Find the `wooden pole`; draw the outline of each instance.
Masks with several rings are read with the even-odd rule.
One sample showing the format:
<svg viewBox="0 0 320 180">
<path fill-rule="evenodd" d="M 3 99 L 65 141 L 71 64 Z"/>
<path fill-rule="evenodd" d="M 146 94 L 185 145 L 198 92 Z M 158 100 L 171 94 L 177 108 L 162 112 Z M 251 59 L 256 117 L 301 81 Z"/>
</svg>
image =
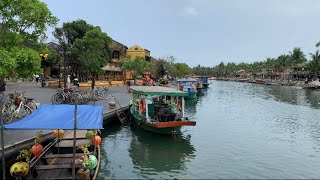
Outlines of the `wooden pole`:
<svg viewBox="0 0 320 180">
<path fill-rule="evenodd" d="M 5 170 L 6 170 L 5 167 L 5 161 L 4 146 L 4 134 L 3 129 L 4 131 L 4 126 L 2 114 L 3 100 L 4 94 L 1 90 L 0 92 L 0 113 L 1 129 L 1 140 L 2 156 L 2 170 L 3 178 L 4 180 L 6 179 Z"/>
<path fill-rule="evenodd" d="M 75 173 L 76 175 L 75 168 L 75 162 L 76 146 L 76 138 L 77 122 L 77 108 L 78 100 L 76 95 L 75 104 L 74 119 L 74 134 L 73 149 L 73 161 L 72 174 L 72 178 L 75 179 Z"/>
</svg>

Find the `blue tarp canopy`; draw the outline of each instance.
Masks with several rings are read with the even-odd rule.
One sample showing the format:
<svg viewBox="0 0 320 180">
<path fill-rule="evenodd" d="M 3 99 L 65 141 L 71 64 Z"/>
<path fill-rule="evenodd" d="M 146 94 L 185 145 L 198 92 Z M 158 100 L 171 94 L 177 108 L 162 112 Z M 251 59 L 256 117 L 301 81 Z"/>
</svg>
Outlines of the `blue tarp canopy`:
<svg viewBox="0 0 320 180">
<path fill-rule="evenodd" d="M 27 129 L 42 130 L 65 129 L 74 129 L 74 121 L 75 105 L 56 105 L 42 104 L 38 109 L 28 116 L 27 116 L 16 122 L 8 124 L 3 127 L 6 129 Z M 83 129 L 81 130 L 90 129 L 103 129 L 103 125 L 102 106 L 84 105 L 77 105 L 77 129 Z"/>
</svg>

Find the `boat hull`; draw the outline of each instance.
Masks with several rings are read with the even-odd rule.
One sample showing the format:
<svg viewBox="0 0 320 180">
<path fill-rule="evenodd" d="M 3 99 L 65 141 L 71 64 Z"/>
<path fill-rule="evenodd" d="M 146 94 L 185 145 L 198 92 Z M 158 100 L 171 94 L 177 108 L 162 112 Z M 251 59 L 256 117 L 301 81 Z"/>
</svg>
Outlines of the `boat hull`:
<svg viewBox="0 0 320 180">
<path fill-rule="evenodd" d="M 206 88 L 210 87 L 209 86 L 209 83 L 203 83 L 203 87 Z"/>
<path fill-rule="evenodd" d="M 137 114 L 132 113 L 132 110 L 131 113 L 136 124 L 145 130 L 153 133 L 171 135 L 180 132 L 182 126 L 195 126 L 197 122 L 193 121 L 174 121 L 155 123 L 145 122 L 141 122 L 144 117 Z"/>
</svg>

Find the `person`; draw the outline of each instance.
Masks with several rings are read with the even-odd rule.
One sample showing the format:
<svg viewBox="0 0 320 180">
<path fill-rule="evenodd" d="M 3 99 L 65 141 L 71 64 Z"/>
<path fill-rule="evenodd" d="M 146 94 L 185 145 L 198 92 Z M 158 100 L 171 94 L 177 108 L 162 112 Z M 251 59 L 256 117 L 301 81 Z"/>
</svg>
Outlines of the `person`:
<svg viewBox="0 0 320 180">
<path fill-rule="evenodd" d="M 127 80 L 127 90 L 129 94 L 130 92 L 131 81 L 129 80 Z"/>
<path fill-rule="evenodd" d="M 75 77 L 74 81 L 73 79 L 74 87 L 77 89 L 75 90 L 79 90 L 79 85 L 80 87 L 79 82 L 79 81 L 77 77 Z"/>
<path fill-rule="evenodd" d="M 39 75 L 37 74 L 35 75 L 36 83 L 36 85 L 39 81 Z"/>
<path fill-rule="evenodd" d="M 6 91 L 6 83 L 4 79 L 5 78 L 0 77 L 0 92 Z"/>
<path fill-rule="evenodd" d="M 67 80 L 67 88 L 70 89 L 71 88 L 71 84 L 70 75 L 68 75 Z"/>
<path fill-rule="evenodd" d="M 35 74 L 33 74 L 32 81 L 32 85 L 35 81 L 36 82 Z"/>
</svg>

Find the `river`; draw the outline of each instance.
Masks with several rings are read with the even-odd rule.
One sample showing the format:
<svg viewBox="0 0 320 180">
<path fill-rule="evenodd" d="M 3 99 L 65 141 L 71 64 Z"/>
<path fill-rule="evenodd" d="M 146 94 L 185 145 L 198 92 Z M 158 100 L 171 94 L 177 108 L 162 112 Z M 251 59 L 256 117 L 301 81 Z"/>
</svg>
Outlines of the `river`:
<svg viewBox="0 0 320 180">
<path fill-rule="evenodd" d="M 102 153 L 101 168 L 99 174 L 99 179 L 135 179 L 139 178 L 170 179 L 175 178 L 179 179 L 248 178 L 288 179 L 299 178 L 320 178 L 320 91 L 299 89 L 296 87 L 272 86 L 234 82 L 213 81 L 206 93 L 195 101 L 187 103 L 187 113 L 198 122 L 195 127 L 184 127 L 181 134 L 175 138 L 152 134 L 141 129 L 130 126 L 109 125 L 102 132 Z"/>
</svg>

